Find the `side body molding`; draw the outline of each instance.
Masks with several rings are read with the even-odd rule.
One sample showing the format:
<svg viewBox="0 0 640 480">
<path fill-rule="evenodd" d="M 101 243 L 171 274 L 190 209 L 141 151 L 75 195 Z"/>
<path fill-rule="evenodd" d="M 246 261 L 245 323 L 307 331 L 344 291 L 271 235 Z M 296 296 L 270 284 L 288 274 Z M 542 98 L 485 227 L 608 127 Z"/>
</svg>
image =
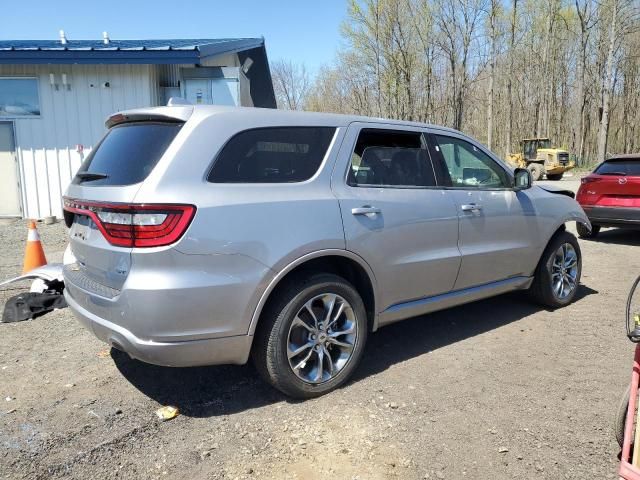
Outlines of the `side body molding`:
<svg viewBox="0 0 640 480">
<path fill-rule="evenodd" d="M 377 309 L 378 288 L 375 276 L 370 266 L 361 257 L 350 251 L 339 249 L 323 249 L 306 254 L 293 261 L 280 271 L 277 274 L 269 283 L 266 289 L 262 294 L 251 319 L 248 335 L 254 335 L 260 315 L 270 295 L 282 279 L 289 273 L 297 267 L 312 259 L 331 256 L 341 256 L 354 261 L 360 265 L 368 275 L 372 285 L 374 293 L 374 302 L 376 306 L 375 316 L 373 320 L 373 331 L 377 330 L 378 326 L 378 319 L 379 315 Z"/>
</svg>

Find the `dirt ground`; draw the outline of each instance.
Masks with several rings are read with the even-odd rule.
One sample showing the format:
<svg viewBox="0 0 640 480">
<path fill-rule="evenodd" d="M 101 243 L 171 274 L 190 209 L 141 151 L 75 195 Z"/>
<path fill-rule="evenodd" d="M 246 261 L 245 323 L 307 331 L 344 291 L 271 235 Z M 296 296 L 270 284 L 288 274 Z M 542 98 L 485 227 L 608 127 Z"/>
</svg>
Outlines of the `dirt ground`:
<svg viewBox="0 0 640 480">
<path fill-rule="evenodd" d="M 174 369 L 149 366 L 107 349 L 76 322 L 68 308 L 19 324 L 0 324 L 0 478 L 70 478 L 339 479 L 412 479 L 617 478 L 618 448 L 610 428 L 618 401 L 630 377 L 633 347 L 624 334 L 624 298 L 633 279 L 640 271 L 640 234 L 607 229 L 594 241 L 580 241 L 584 257 L 582 286 L 576 303 L 554 313 L 534 306 L 518 295 L 508 295 L 395 324 L 372 335 L 363 361 L 354 380 L 340 390 L 315 400 L 294 403 L 261 382 L 251 366 Z M 24 221 L 0 224 L 0 279 L 20 273 L 26 230 Z M 65 226 L 39 226 L 49 261 L 60 261 L 65 244 Z M 154 410 L 163 405 L 176 405 L 182 413 L 164 424 L 156 420 Z M 0 306 L 16 290 L 0 292 Z M 577 182 L 562 182 L 575 188 Z"/>
</svg>

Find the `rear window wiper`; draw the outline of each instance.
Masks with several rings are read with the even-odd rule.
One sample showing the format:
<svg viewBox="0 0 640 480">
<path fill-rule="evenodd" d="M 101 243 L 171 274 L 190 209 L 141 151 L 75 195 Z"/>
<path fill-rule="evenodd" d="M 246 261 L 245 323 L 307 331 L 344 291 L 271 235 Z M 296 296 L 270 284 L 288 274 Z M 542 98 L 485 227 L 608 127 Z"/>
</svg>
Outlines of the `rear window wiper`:
<svg viewBox="0 0 640 480">
<path fill-rule="evenodd" d="M 109 175 L 102 173 L 94 172 L 80 171 L 76 173 L 76 175 L 80 180 L 85 181 L 92 181 L 96 180 L 105 179 L 109 177 Z"/>
</svg>

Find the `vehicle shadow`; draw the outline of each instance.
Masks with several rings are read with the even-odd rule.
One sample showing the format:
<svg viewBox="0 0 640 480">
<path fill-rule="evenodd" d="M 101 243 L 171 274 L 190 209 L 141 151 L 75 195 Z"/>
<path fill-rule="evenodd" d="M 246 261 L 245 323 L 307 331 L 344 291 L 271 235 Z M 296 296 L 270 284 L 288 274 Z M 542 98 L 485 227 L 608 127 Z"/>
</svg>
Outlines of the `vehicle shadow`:
<svg viewBox="0 0 640 480">
<path fill-rule="evenodd" d="M 112 349 L 111 355 L 117 368 L 128 381 L 141 392 L 161 404 L 177 406 L 183 415 L 194 417 L 209 417 L 253 409 L 281 401 L 294 402 L 266 384 L 259 377 L 252 365 L 240 366 L 221 366 L 182 368 L 174 368 L 154 366 L 132 359 L 125 353 Z M 520 293 L 513 293 L 418 317 L 385 327 L 375 334 L 370 335 L 364 357 L 351 383 L 360 381 L 371 375 L 381 372 L 393 365 L 514 322 L 540 311 L 542 308 L 531 303 Z M 575 301 L 597 292 L 582 284 Z"/>
<path fill-rule="evenodd" d="M 520 320 L 528 316 L 544 310 L 544 308 L 529 301 L 521 291 L 511 293 L 418 317 L 387 326 L 369 338 L 366 353 L 353 381 L 357 381 L 385 370 L 393 365 L 455 343 L 487 332 Z M 588 296 L 599 292 L 581 284 L 573 302 L 577 302 Z"/>
<path fill-rule="evenodd" d="M 640 246 L 640 230 L 624 229 L 612 228 L 610 229 L 603 229 L 595 238 L 589 239 L 581 239 L 581 241 L 590 241 L 600 243 L 607 243 L 619 245 Z"/>
</svg>

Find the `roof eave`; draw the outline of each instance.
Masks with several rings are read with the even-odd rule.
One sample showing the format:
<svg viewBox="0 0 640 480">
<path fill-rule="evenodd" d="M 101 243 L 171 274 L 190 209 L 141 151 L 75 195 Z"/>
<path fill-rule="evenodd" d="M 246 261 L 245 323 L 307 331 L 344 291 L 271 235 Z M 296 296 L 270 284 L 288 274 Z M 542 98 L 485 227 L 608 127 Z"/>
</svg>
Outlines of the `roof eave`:
<svg viewBox="0 0 640 480">
<path fill-rule="evenodd" d="M 259 38 L 250 38 L 248 39 L 234 40 L 222 43 L 209 44 L 199 45 L 197 48 L 201 59 L 227 54 L 237 53 L 255 48 L 264 46 L 264 40 Z"/>
<path fill-rule="evenodd" d="M 36 50 L 32 51 L 17 50 L 0 52 L 0 64 L 187 64 L 200 63 L 200 55 L 198 51 L 194 50 L 185 51 L 181 50 L 119 50 L 107 51 L 85 50 L 61 50 L 57 51 L 47 50 Z"/>
</svg>

